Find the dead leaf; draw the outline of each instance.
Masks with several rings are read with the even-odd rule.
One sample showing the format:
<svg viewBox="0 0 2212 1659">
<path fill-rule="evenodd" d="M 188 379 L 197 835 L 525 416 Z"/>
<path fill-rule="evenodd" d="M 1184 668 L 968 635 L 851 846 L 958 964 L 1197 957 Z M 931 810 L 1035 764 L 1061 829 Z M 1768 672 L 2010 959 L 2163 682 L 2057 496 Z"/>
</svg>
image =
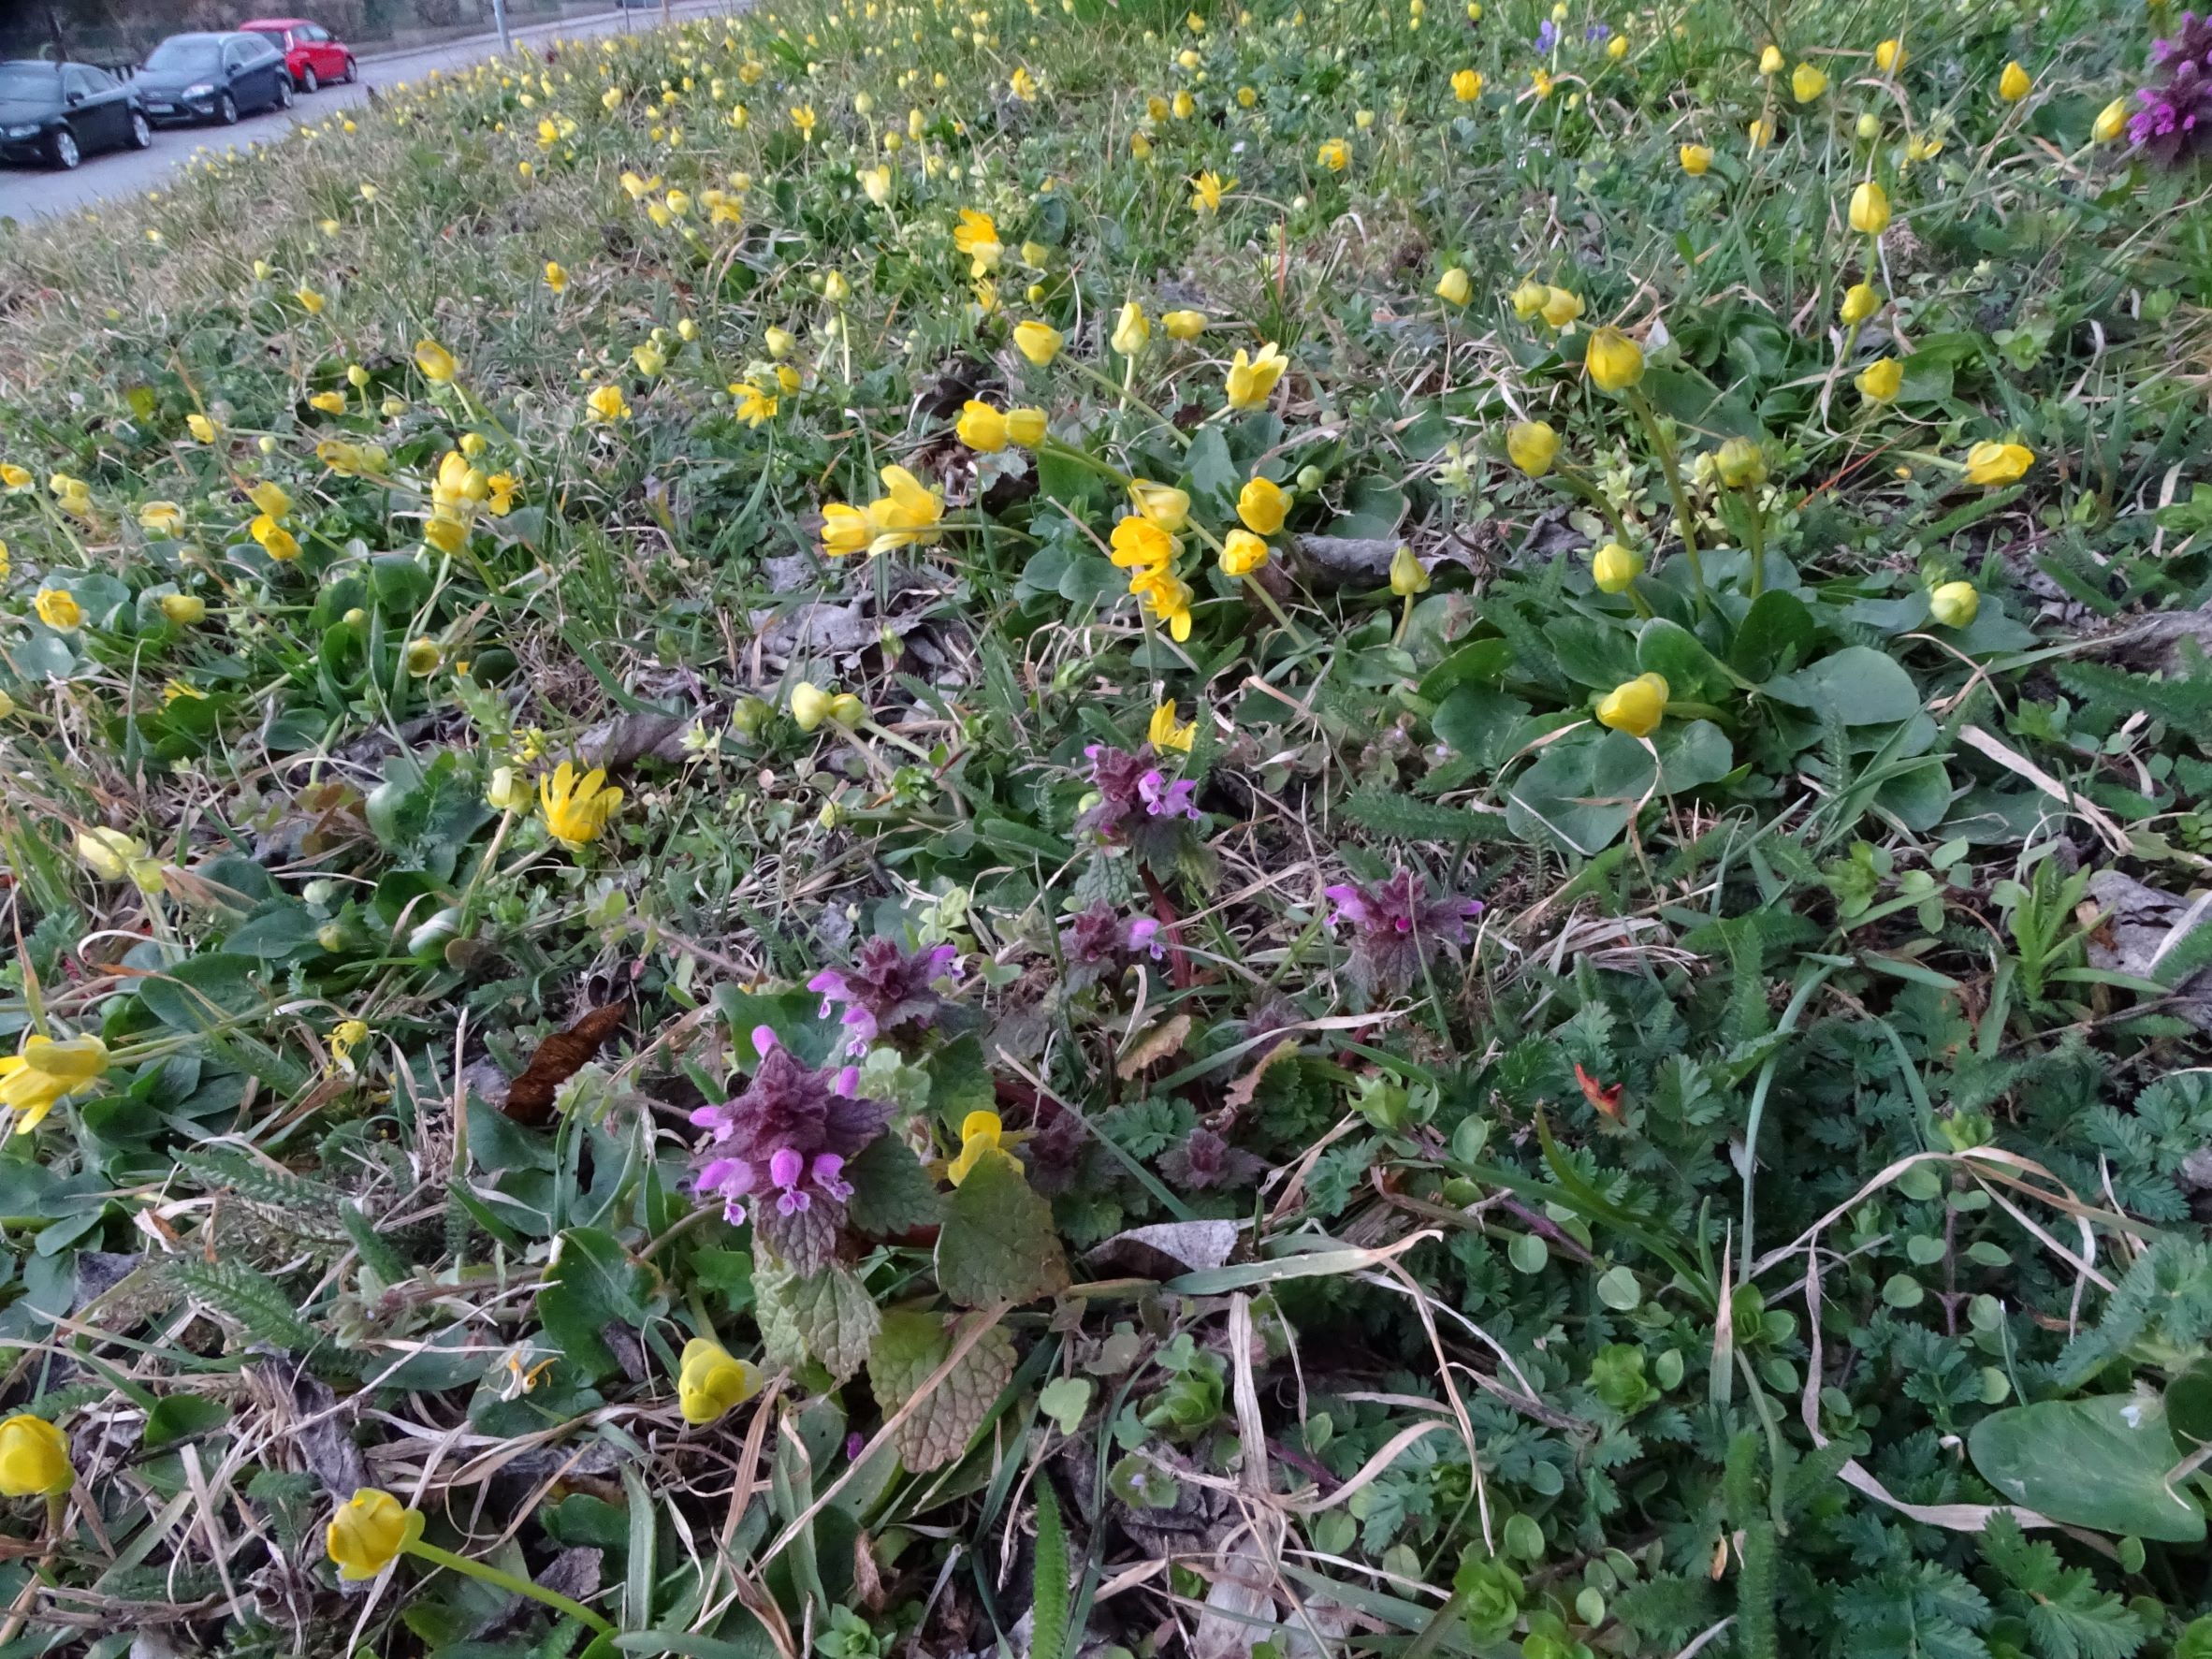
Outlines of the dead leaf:
<svg viewBox="0 0 2212 1659">
<path fill-rule="evenodd" d="M 588 1063 L 618 1028 L 627 1005 L 619 1000 L 590 1011 L 567 1030 L 546 1037 L 523 1072 L 511 1084 L 501 1111 L 517 1121 L 535 1126 L 550 1121 L 556 1091 Z"/>
<path fill-rule="evenodd" d="M 1227 1220 L 1199 1220 L 1148 1225 L 1126 1230 L 1099 1244 L 1085 1255 L 1085 1261 L 1103 1271 L 1158 1280 L 1170 1279 L 1184 1272 L 1209 1271 L 1226 1264 L 1235 1248 L 1240 1230 L 1236 1223 Z"/>
<path fill-rule="evenodd" d="M 1117 1063 L 1117 1074 L 1124 1080 L 1133 1079 L 1150 1067 L 1180 1052 L 1193 1026 L 1192 1016 L 1183 1012 L 1147 1030 Z"/>
<path fill-rule="evenodd" d="M 1621 1101 L 1625 1084 L 1616 1084 L 1608 1087 L 1590 1075 L 1579 1061 L 1574 1066 L 1576 1077 L 1582 1093 L 1593 1108 L 1610 1120 L 1617 1123 L 1623 1120 Z"/>
<path fill-rule="evenodd" d="M 1296 1039 L 1285 1038 L 1268 1051 L 1225 1092 L 1224 1102 L 1227 1107 L 1241 1109 L 1253 1103 L 1259 1084 L 1268 1070 L 1278 1062 L 1294 1055 L 1300 1051 Z"/>
</svg>

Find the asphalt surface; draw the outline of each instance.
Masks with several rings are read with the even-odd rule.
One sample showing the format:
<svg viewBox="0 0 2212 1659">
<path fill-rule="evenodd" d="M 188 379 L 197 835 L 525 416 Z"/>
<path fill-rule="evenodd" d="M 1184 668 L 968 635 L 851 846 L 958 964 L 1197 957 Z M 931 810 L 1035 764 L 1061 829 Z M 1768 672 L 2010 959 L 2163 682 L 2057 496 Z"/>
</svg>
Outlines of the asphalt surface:
<svg viewBox="0 0 2212 1659">
<path fill-rule="evenodd" d="M 235 127 L 175 127 L 157 129 L 153 145 L 146 151 L 117 150 L 87 157 L 75 171 L 0 167 L 0 215 L 26 221 L 94 206 L 101 201 L 159 188 L 171 171 L 196 153 L 237 149 L 279 138 L 289 125 L 324 120 L 332 112 L 364 102 L 370 89 L 420 80 L 434 69 L 450 73 L 498 54 L 498 36 L 488 34 L 419 49 L 358 59 L 359 80 L 351 86 L 327 86 L 313 95 L 298 95 L 291 111 L 270 111 L 243 118 Z M 572 38 L 650 28 L 660 22 L 661 8 L 656 5 L 517 28 L 510 36 L 517 43 Z M 677 0 L 668 9 L 677 19 L 736 10 L 743 0 Z"/>
</svg>

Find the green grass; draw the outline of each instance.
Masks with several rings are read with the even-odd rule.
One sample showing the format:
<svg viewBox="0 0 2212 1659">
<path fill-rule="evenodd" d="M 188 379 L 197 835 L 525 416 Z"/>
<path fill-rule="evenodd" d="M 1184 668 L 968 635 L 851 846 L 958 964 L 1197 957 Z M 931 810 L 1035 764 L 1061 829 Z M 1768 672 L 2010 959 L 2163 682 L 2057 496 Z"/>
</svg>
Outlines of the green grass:
<svg viewBox="0 0 2212 1659">
<path fill-rule="evenodd" d="M 47 1092 L 19 1071 L 0 1173 L 7 1406 L 64 1429 L 76 1485 L 48 1504 L 52 1442 L 0 1423 L 0 1654 L 122 1651 L 140 1625 L 212 1653 L 881 1654 L 1037 1648 L 1573 1655 L 1705 1652 L 2060 1658 L 2204 1652 L 2202 1481 L 2163 1478 L 2204 1436 L 2207 1258 L 2191 1161 L 2212 1129 L 2201 995 L 2212 677 L 2187 618 L 2212 594 L 2204 175 L 2091 133 L 2143 79 L 2163 12 L 1811 7 L 1769 24 L 1722 6 L 1549 17 L 1528 5 L 1072 8 L 782 6 L 441 78 L 94 217 L 0 233 L 1 537 L 7 1029 L 104 1045 Z M 365 1599 L 341 1591 L 323 1531 L 359 1485 L 421 1512 L 421 1546 Z M 982 453 L 954 430 L 965 402 L 1044 412 L 1046 436 Z M 743 1157 L 742 1224 L 693 1189 L 704 1158 Z M 1157 534 L 1129 517 L 1131 479 L 1186 490 Z M 561 806 L 560 763 L 621 792 L 612 809 Z M 1869 179 L 1894 213 L 1876 240 L 1847 222 Z M 1544 421 L 1556 462 L 1517 465 L 1508 434 Z M 991 217 L 997 254 L 955 244 L 963 209 Z M 827 1103 L 848 1061 L 874 1116 Z M 1246 399 L 1236 357 L 1288 359 Z M 730 1141 L 691 1118 L 737 1095 Z"/>
</svg>

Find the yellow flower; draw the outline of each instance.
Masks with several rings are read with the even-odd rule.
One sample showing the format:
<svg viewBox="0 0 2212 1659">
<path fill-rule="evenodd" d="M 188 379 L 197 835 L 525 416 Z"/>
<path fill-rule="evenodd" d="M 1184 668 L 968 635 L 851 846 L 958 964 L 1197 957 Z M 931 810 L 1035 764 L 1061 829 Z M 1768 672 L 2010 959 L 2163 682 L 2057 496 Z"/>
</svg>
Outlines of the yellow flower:
<svg viewBox="0 0 2212 1659">
<path fill-rule="evenodd" d="M 1849 222 L 1853 231 L 1877 237 L 1887 227 L 1892 216 L 1890 203 L 1883 187 L 1877 181 L 1870 180 L 1860 183 L 1855 190 L 1849 203 Z"/>
<path fill-rule="evenodd" d="M 1629 44 L 1625 34 L 1615 34 L 1607 44 L 1606 51 L 1609 59 L 1619 61 L 1624 58 L 1629 49 Z"/>
<path fill-rule="evenodd" d="M 606 788 L 604 768 L 595 768 L 578 778 L 575 765 L 564 760 L 551 775 L 540 775 L 539 795 L 542 813 L 549 833 L 575 851 L 600 837 L 624 796 L 620 788 Z"/>
<path fill-rule="evenodd" d="M 1686 174 L 1695 177 L 1702 176 L 1709 171 L 1713 158 L 1713 152 L 1710 147 L 1700 144 L 1686 144 L 1679 147 L 1678 157 L 1681 170 Z"/>
<path fill-rule="evenodd" d="M 969 448 L 984 453 L 995 453 L 1003 449 L 1008 442 L 1007 420 L 1004 414 L 986 402 L 969 399 L 965 404 L 955 425 L 956 436 Z"/>
<path fill-rule="evenodd" d="M 1784 65 L 1783 55 L 1776 45 L 1769 43 L 1763 49 L 1758 64 L 1758 71 L 1762 76 L 1768 77 L 1779 74 Z"/>
<path fill-rule="evenodd" d="M 1178 90 L 1172 98 L 1171 110 L 1175 120 L 1188 120 L 1194 115 L 1196 108 L 1195 101 L 1191 94 L 1186 90 Z"/>
<path fill-rule="evenodd" d="M 1177 723 L 1177 704 L 1171 699 L 1156 706 L 1148 724 L 1147 740 L 1157 749 L 1174 749 L 1187 753 L 1193 749 L 1197 726 L 1196 719 L 1186 723 Z"/>
<path fill-rule="evenodd" d="M 2004 101 L 2016 103 L 2027 97 L 2032 88 L 2032 80 L 2016 59 L 2008 63 L 2001 75 L 1999 85 L 1999 95 Z"/>
<path fill-rule="evenodd" d="M 2100 142 L 2110 142 L 2121 137 L 2126 130 L 2128 123 L 2128 101 L 2123 97 L 2113 100 L 2099 112 L 2092 128 L 2093 138 Z"/>
<path fill-rule="evenodd" d="M 841 304 L 851 297 L 851 289 L 849 282 L 840 271 L 831 270 L 823 279 L 822 293 L 825 299 L 833 304 Z"/>
<path fill-rule="evenodd" d="M 1110 536 L 1110 561 L 1118 568 L 1131 569 L 1148 576 L 1165 575 L 1178 546 L 1171 532 L 1140 513 L 1119 519 Z"/>
<path fill-rule="evenodd" d="M 2001 443 L 1982 442 L 1974 444 L 1967 456 L 1966 477 L 1970 483 L 1986 488 L 1997 488 L 2016 482 L 2025 474 L 2034 460 L 2033 452 L 2025 445 L 2015 442 Z"/>
<path fill-rule="evenodd" d="M 832 694 L 805 680 L 794 685 L 790 694 L 789 705 L 794 722 L 802 733 L 812 733 L 830 716 L 835 699 Z"/>
<path fill-rule="evenodd" d="M 1594 331 L 1586 349 L 1585 365 L 1591 380 L 1606 392 L 1620 392 L 1633 387 L 1640 382 L 1645 369 L 1644 354 L 1635 341 L 1609 324 Z"/>
<path fill-rule="evenodd" d="M 1225 379 L 1225 391 L 1230 407 L 1241 410 L 1256 409 L 1264 406 L 1288 366 L 1288 359 L 1273 342 L 1265 342 L 1258 357 L 1249 358 L 1242 347 L 1236 352 Z"/>
<path fill-rule="evenodd" d="M 1350 159 L 1350 150 L 1347 142 L 1340 138 L 1332 138 L 1322 143 L 1317 153 L 1317 165 L 1333 172 L 1341 172 L 1348 167 Z"/>
<path fill-rule="evenodd" d="M 1584 305 L 1579 297 L 1565 289 L 1553 286 L 1548 288 L 1541 313 L 1544 321 L 1554 329 L 1563 329 L 1584 314 Z"/>
<path fill-rule="evenodd" d="M 375 1488 L 357 1489 L 346 1505 L 339 1509 L 326 1528 L 326 1553 L 339 1568 L 342 1580 L 357 1582 L 377 1578 L 423 1532 L 424 1519 L 420 1512 L 403 1506 L 394 1495 Z"/>
<path fill-rule="evenodd" d="M 1770 120 L 1755 119 L 1747 125 L 1748 147 L 1754 151 L 1771 144 L 1776 137 L 1775 124 Z"/>
<path fill-rule="evenodd" d="M 65 589 L 44 589 L 36 593 L 34 603 L 38 618 L 49 627 L 57 631 L 65 632 L 79 629 L 83 623 L 83 613 L 74 595 Z"/>
<path fill-rule="evenodd" d="M 610 112 L 617 110 L 624 100 L 624 91 L 621 87 L 609 86 L 602 95 L 601 101 L 604 109 Z"/>
<path fill-rule="evenodd" d="M 177 626 L 194 626 L 204 619 L 207 608 L 205 601 L 196 595 L 182 593 L 172 593 L 161 597 L 159 606 L 166 619 Z"/>
<path fill-rule="evenodd" d="M 735 415 L 755 430 L 778 413 L 779 400 L 749 383 L 739 383 L 733 388 L 735 399 Z"/>
<path fill-rule="evenodd" d="M 1957 580 L 1939 585 L 1929 593 L 1929 607 L 1932 618 L 1938 624 L 1951 628 L 1969 627 L 1978 613 L 1979 592 L 1970 581 Z"/>
<path fill-rule="evenodd" d="M 953 233 L 955 250 L 971 258 L 973 274 L 980 276 L 997 265 L 1003 252 L 998 231 L 992 216 L 974 209 L 961 209 Z"/>
<path fill-rule="evenodd" d="M 1600 702 L 1594 713 L 1598 723 L 1638 738 L 1647 737 L 1661 722 L 1669 695 L 1668 682 L 1657 673 L 1647 673 L 1620 685 Z"/>
<path fill-rule="evenodd" d="M 1191 210 L 1200 214 L 1213 214 L 1218 212 L 1226 191 L 1233 187 L 1236 182 L 1233 177 L 1225 181 L 1211 169 L 1202 171 L 1192 181 Z"/>
<path fill-rule="evenodd" d="M 801 133 L 804 141 L 810 143 L 812 135 L 817 124 L 817 116 L 811 106 L 793 106 L 789 112 L 793 125 Z"/>
<path fill-rule="evenodd" d="M 844 557 L 866 551 L 876 531 L 866 511 L 845 503 L 829 503 L 823 507 L 822 551 L 829 557 Z"/>
<path fill-rule="evenodd" d="M 614 422 L 629 418 L 632 412 L 620 388 L 613 385 L 602 385 L 593 390 L 587 399 L 587 405 L 590 415 L 594 419 L 604 422 Z"/>
<path fill-rule="evenodd" d="M 1110 342 L 1114 351 L 1126 357 L 1133 357 L 1141 353 L 1149 342 L 1151 333 L 1150 323 L 1141 306 L 1135 300 L 1128 300 L 1121 308 Z"/>
<path fill-rule="evenodd" d="M 1870 282 L 1863 281 L 1848 288 L 1840 306 L 1840 318 L 1846 327 L 1863 324 L 1876 313 L 1882 303 L 1882 297 Z"/>
<path fill-rule="evenodd" d="M 501 811 L 526 812 L 531 803 L 531 795 L 527 784 L 514 765 L 501 765 L 492 770 L 485 796 L 488 805 Z"/>
<path fill-rule="evenodd" d="M 1142 479 L 1134 479 L 1128 485 L 1128 494 L 1134 507 L 1144 518 L 1171 534 L 1180 531 L 1187 522 L 1190 507 L 1190 498 L 1187 492 L 1176 488 Z"/>
<path fill-rule="evenodd" d="M 1826 74 L 1809 63 L 1801 62 L 1793 70 L 1791 83 L 1794 96 L 1798 103 L 1810 103 L 1819 98 L 1827 89 L 1829 81 Z"/>
<path fill-rule="evenodd" d="M 1763 450 L 1755 441 L 1742 436 L 1734 436 L 1724 441 L 1714 456 L 1714 471 L 1724 487 L 1731 488 L 1754 488 L 1765 482 L 1768 475 L 1768 468 Z"/>
<path fill-rule="evenodd" d="M 791 332 L 779 327 L 771 326 L 764 331 L 764 343 L 771 359 L 779 361 L 789 357 L 796 345 L 796 339 Z"/>
<path fill-rule="evenodd" d="M 1437 297 L 1454 306 L 1465 306 L 1471 298 L 1471 280 L 1463 268 L 1454 267 L 1445 272 L 1433 290 Z"/>
<path fill-rule="evenodd" d="M 1553 292 L 1549 285 L 1532 281 L 1518 285 L 1509 296 L 1509 302 L 1517 316 L 1524 322 L 1540 315 Z"/>
<path fill-rule="evenodd" d="M 1009 442 L 1026 448 L 1033 448 L 1044 440 L 1048 428 L 1048 419 L 1045 410 L 1034 407 L 1018 407 L 1006 412 L 1006 429 Z"/>
<path fill-rule="evenodd" d="M 868 200 L 878 207 L 887 206 L 891 198 L 894 177 L 892 170 L 888 165 L 880 165 L 874 167 L 859 169 L 856 175 Z"/>
<path fill-rule="evenodd" d="M 942 500 L 905 468 L 889 465 L 880 471 L 880 478 L 888 494 L 868 504 L 867 517 L 875 531 L 868 549 L 872 556 L 904 546 L 933 544 L 941 532 L 936 528 L 942 515 Z"/>
<path fill-rule="evenodd" d="M 1923 136 L 1910 139 L 1906 147 L 1907 160 L 1914 162 L 1922 162 L 1933 159 L 1943 148 L 1943 140 Z"/>
<path fill-rule="evenodd" d="M 1206 329 L 1209 322 L 1203 313 L 1190 310 L 1175 310 L 1164 313 L 1160 319 L 1163 327 L 1170 336 L 1177 340 L 1187 341 L 1195 339 Z"/>
<path fill-rule="evenodd" d="M 641 374 L 648 378 L 658 376 L 665 366 L 665 355 L 656 343 L 648 340 L 633 348 L 632 357 L 634 364 Z"/>
<path fill-rule="evenodd" d="M 1562 446 L 1558 434 L 1547 422 L 1519 422 L 1508 429 L 1506 444 L 1508 458 L 1514 466 L 1531 478 L 1541 477 L 1550 470 Z"/>
<path fill-rule="evenodd" d="M 1553 77 L 1545 67 L 1538 66 L 1531 69 L 1531 89 L 1537 100 L 1548 100 L 1553 89 Z"/>
<path fill-rule="evenodd" d="M 1272 535 L 1282 528 L 1290 503 L 1289 499 L 1278 486 L 1265 477 L 1254 476 L 1243 487 L 1237 502 L 1238 515 L 1244 525 L 1261 536 Z"/>
<path fill-rule="evenodd" d="M 1893 74 L 1901 67 L 1906 60 L 1906 54 L 1899 39 L 1892 37 L 1881 41 L 1874 50 L 1874 62 L 1878 71 L 1884 74 Z"/>
<path fill-rule="evenodd" d="M 320 314 L 327 303 L 324 296 L 311 288 L 302 287 L 295 291 L 295 298 L 303 309 L 311 314 Z"/>
<path fill-rule="evenodd" d="M 1172 575 L 1164 575 L 1132 582 L 1131 589 L 1152 615 L 1168 628 L 1171 637 L 1179 643 L 1188 639 L 1193 625 L 1189 607 L 1194 593 L 1187 585 Z"/>
<path fill-rule="evenodd" d="M 1270 550 L 1265 541 L 1251 531 L 1241 528 L 1230 530 L 1224 538 L 1218 560 L 1219 566 L 1225 575 L 1240 578 L 1251 575 L 1266 566 L 1270 557 Z"/>
<path fill-rule="evenodd" d="M 1409 598 L 1428 590 L 1432 582 L 1429 572 L 1421 564 L 1408 545 L 1401 544 L 1394 553 L 1389 568 L 1390 586 L 1393 594 L 1401 598 Z"/>
<path fill-rule="evenodd" d="M 1645 560 L 1640 553 L 1617 542 L 1604 545 L 1592 558 L 1592 574 L 1594 585 L 1604 593 L 1618 594 L 1627 589 L 1645 568 Z"/>
<path fill-rule="evenodd" d="M 271 559 L 280 562 L 287 562 L 298 557 L 301 547 L 291 532 L 270 516 L 264 514 L 255 517 L 249 526 L 249 532 Z"/>
<path fill-rule="evenodd" d="M 1854 379 L 1861 397 L 1872 402 L 1885 403 L 1894 400 L 1899 394 L 1901 387 L 1903 370 L 1901 363 L 1889 357 L 1881 357 L 1868 364 Z"/>
<path fill-rule="evenodd" d="M 66 1492 L 75 1481 L 67 1437 L 54 1423 L 28 1413 L 18 1413 L 0 1422 L 0 1495 L 15 1498 L 36 1495 L 54 1496 Z"/>
<path fill-rule="evenodd" d="M 183 511 L 178 503 L 164 500 L 153 500 L 140 503 L 138 516 L 140 527 L 153 534 L 173 540 L 182 532 L 185 520 Z"/>
<path fill-rule="evenodd" d="M 1452 75 L 1450 83 L 1456 100 L 1463 103 L 1477 101 L 1484 89 L 1484 78 L 1480 71 L 1471 68 L 1463 68 Z"/>
<path fill-rule="evenodd" d="M 202 444 L 212 444 L 217 438 L 217 427 L 205 414 L 192 413 L 185 416 L 188 429 L 195 439 Z"/>
<path fill-rule="evenodd" d="M 686 1422 L 702 1426 L 715 1421 L 760 1391 L 760 1376 L 756 1367 L 729 1354 L 718 1342 L 696 1336 L 688 1342 L 681 1353 L 677 1384 L 678 1404 Z"/>
<path fill-rule="evenodd" d="M 1149 138 L 1142 131 L 1130 134 L 1130 148 L 1133 158 L 1140 161 L 1147 160 L 1154 153 L 1154 147 Z"/>
<path fill-rule="evenodd" d="M 310 406 L 319 412 L 330 415 L 343 414 L 347 402 L 343 394 L 334 391 L 326 391 L 312 395 L 308 400 Z"/>
<path fill-rule="evenodd" d="M 547 261 L 544 268 L 544 279 L 550 291 L 557 296 L 564 294 L 569 283 L 569 272 L 557 261 Z"/>
<path fill-rule="evenodd" d="M 1039 85 L 1025 66 L 1017 66 L 1010 79 L 1010 89 L 1016 97 L 1025 102 L 1034 102 L 1039 95 Z"/>
<path fill-rule="evenodd" d="M 961 1185 L 973 1169 L 988 1156 L 1011 1157 L 1002 1150 L 1003 1125 L 997 1114 L 989 1111 L 973 1111 L 965 1116 L 961 1130 L 961 1150 L 947 1167 L 947 1177 L 955 1187 Z"/>
<path fill-rule="evenodd" d="M 327 1041 L 332 1062 L 344 1067 L 354 1051 L 369 1039 L 370 1029 L 366 1023 L 357 1018 L 341 1021 L 332 1030 Z"/>
<path fill-rule="evenodd" d="M 0 1104 L 17 1113 L 16 1133 L 34 1131 L 58 1100 L 102 1079 L 109 1067 L 107 1045 L 95 1035 L 58 1041 L 40 1035 L 30 1036 L 20 1054 L 0 1058 Z"/>
<path fill-rule="evenodd" d="M 1046 367 L 1052 362 L 1061 348 L 1063 337 L 1059 331 L 1041 322 L 1027 320 L 1016 325 L 1012 332 L 1012 341 L 1018 351 L 1035 367 Z"/>
</svg>

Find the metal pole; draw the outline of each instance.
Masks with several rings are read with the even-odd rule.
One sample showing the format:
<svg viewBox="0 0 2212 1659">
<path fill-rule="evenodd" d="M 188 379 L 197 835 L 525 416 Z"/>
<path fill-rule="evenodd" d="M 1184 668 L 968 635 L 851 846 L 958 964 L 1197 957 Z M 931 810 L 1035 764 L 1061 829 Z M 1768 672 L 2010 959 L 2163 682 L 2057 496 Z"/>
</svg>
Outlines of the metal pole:
<svg viewBox="0 0 2212 1659">
<path fill-rule="evenodd" d="M 511 45 L 503 0 L 491 0 L 492 10 L 500 42 L 500 51 L 502 56 L 511 52 Z"/>
</svg>

